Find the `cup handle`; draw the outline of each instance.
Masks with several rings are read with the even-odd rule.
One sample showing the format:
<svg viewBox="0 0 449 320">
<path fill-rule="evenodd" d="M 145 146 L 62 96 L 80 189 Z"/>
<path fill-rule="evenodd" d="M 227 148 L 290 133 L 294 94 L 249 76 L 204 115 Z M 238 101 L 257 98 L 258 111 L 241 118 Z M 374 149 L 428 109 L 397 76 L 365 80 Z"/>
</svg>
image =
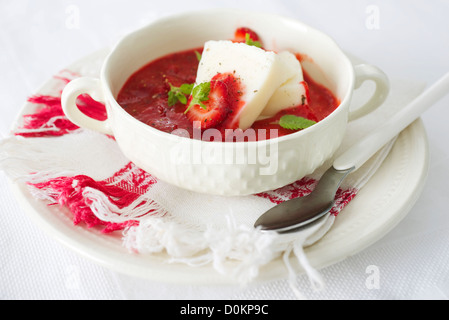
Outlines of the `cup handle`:
<svg viewBox="0 0 449 320">
<path fill-rule="evenodd" d="M 370 80 L 374 82 L 376 86 L 375 91 L 369 100 L 362 106 L 354 110 L 350 111 L 349 117 L 349 121 L 357 119 L 373 111 L 377 108 L 384 102 L 388 95 L 390 88 L 389 80 L 385 73 L 381 70 L 373 65 L 365 64 L 359 64 L 354 67 L 355 75 L 355 84 L 354 88 L 357 89 L 361 86 L 363 82 Z"/>
<path fill-rule="evenodd" d="M 80 111 L 76 104 L 77 97 L 82 94 L 88 94 L 96 100 L 103 101 L 103 96 L 101 83 L 99 79 L 87 77 L 83 77 L 72 80 L 68 83 L 62 91 L 61 100 L 62 109 L 69 120 L 80 127 L 89 129 L 103 133 L 113 135 L 108 123 L 108 119 L 103 121 L 97 120 L 86 115 Z"/>
</svg>

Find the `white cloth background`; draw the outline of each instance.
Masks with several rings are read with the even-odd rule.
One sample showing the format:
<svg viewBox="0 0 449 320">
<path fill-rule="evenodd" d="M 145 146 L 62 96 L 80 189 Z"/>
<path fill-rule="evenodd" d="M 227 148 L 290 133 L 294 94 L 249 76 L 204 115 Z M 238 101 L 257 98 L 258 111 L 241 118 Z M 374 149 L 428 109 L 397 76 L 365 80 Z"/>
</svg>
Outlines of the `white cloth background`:
<svg viewBox="0 0 449 320">
<path fill-rule="evenodd" d="M 273 12 L 299 19 L 330 34 L 347 51 L 382 68 L 388 75 L 405 77 L 431 83 L 449 70 L 449 44 L 445 41 L 449 27 L 449 1 L 426 2 L 418 0 L 385 1 L 375 0 L 369 1 L 351 0 L 287 1 L 173 1 L 50 1 L 3 0 L 0 4 L 0 114 L 0 133 L 6 136 L 24 100 L 52 75 L 72 62 L 96 50 L 113 44 L 120 36 L 158 17 L 185 10 L 225 6 L 252 10 Z M 298 277 L 305 295 L 312 299 L 449 299 L 449 218 L 447 204 L 449 181 L 449 151 L 447 123 L 449 96 L 422 116 L 428 133 L 431 157 L 429 176 L 422 194 L 406 218 L 388 235 L 366 250 L 339 263 L 321 270 L 327 285 L 326 290 L 317 293 L 310 290 L 306 276 Z M 286 279 L 246 287 L 182 286 L 148 281 L 119 274 L 97 265 L 71 251 L 40 230 L 28 217 L 13 196 L 5 176 L 0 174 L 0 212 L 2 220 L 0 227 L 0 299 L 295 299 Z M 379 286 L 367 286 L 373 265 L 379 273 Z"/>
</svg>

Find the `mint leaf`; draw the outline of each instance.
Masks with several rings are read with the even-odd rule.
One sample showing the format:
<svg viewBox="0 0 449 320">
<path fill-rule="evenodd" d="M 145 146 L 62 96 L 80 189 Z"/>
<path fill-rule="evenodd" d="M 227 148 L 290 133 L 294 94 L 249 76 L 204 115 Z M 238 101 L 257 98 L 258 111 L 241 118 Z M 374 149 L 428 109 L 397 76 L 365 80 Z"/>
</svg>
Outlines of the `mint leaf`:
<svg viewBox="0 0 449 320">
<path fill-rule="evenodd" d="M 305 118 L 293 115 L 285 115 L 280 118 L 279 123 L 280 126 L 287 129 L 294 130 L 304 129 L 316 124 L 316 122 Z"/>
<path fill-rule="evenodd" d="M 200 61 L 202 57 L 201 53 L 200 53 L 197 51 L 195 51 L 195 54 L 198 61 Z"/>
<path fill-rule="evenodd" d="M 196 105 L 197 104 L 204 109 L 208 109 L 207 108 L 202 102 L 206 101 L 209 99 L 209 95 L 211 87 L 211 83 L 209 82 L 204 82 L 194 87 L 191 94 L 192 98 L 188 107 L 185 112 L 186 114 L 192 105 Z"/>
<path fill-rule="evenodd" d="M 168 94 L 168 105 L 171 106 L 175 105 L 177 103 L 178 99 L 176 96 L 176 95 L 173 91 L 169 91 Z"/>
<path fill-rule="evenodd" d="M 245 44 L 252 46 L 256 46 L 256 47 L 260 48 L 262 47 L 260 42 L 259 41 L 255 41 L 250 38 L 250 34 L 248 33 L 247 33 L 245 35 Z"/>
<path fill-rule="evenodd" d="M 170 87 L 170 91 L 168 93 L 168 105 L 170 106 L 174 106 L 178 101 L 182 103 L 182 104 L 186 104 L 187 102 L 187 96 L 191 94 L 193 88 L 193 84 L 183 84 L 179 87 L 174 86 L 169 83 Z"/>
<path fill-rule="evenodd" d="M 190 95 L 192 91 L 194 84 L 182 84 L 179 88 L 182 93 L 186 95 Z"/>
</svg>

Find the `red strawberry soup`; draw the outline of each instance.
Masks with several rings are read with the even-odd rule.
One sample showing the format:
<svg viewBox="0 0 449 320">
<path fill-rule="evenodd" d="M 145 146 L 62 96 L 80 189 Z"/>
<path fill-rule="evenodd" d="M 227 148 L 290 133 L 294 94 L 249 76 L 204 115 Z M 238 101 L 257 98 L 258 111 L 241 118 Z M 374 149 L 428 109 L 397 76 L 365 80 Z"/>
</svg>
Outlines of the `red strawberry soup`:
<svg viewBox="0 0 449 320">
<path fill-rule="evenodd" d="M 207 140 L 215 140 L 220 136 L 222 141 L 230 141 L 226 139 L 227 132 L 238 130 L 238 122 L 233 115 L 237 114 L 242 105 L 241 96 L 245 89 L 245 85 L 234 74 L 231 70 L 227 73 L 220 73 L 213 77 L 210 82 L 194 87 L 199 63 L 204 48 L 196 48 L 190 50 L 169 54 L 152 61 L 131 76 L 120 91 L 117 100 L 124 110 L 137 119 L 146 124 L 159 130 L 170 133 L 178 129 L 186 130 L 190 137 L 196 137 L 193 133 L 195 129 L 203 131 L 210 129 L 216 129 L 221 134 L 207 135 Z M 244 135 L 247 140 L 259 140 L 272 138 L 269 133 L 277 132 L 275 136 L 282 136 L 296 132 L 302 129 L 288 125 L 286 116 L 297 118 L 307 121 L 311 125 L 325 118 L 338 107 L 339 101 L 327 88 L 317 83 L 303 70 L 306 94 L 298 105 L 286 108 L 267 118 L 258 119 L 244 132 L 240 130 L 243 134 L 249 130 L 255 135 L 252 139 L 250 135 Z M 261 46 L 258 35 L 249 28 L 238 28 L 235 33 L 234 42 L 245 42 L 249 45 Z M 301 61 L 301 55 L 296 53 L 297 58 Z"/>
</svg>

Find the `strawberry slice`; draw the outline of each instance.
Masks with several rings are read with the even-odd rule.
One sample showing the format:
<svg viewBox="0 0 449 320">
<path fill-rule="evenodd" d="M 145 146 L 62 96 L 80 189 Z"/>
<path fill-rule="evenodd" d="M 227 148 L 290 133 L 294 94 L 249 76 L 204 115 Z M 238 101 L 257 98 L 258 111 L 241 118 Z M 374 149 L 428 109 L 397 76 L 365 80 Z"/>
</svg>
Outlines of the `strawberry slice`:
<svg viewBox="0 0 449 320">
<path fill-rule="evenodd" d="M 259 41 L 260 39 L 256 32 L 249 28 L 245 27 L 241 27 L 235 30 L 234 41 L 237 42 L 245 42 L 246 40 L 246 34 L 249 34 L 249 38 L 254 41 Z"/>
<path fill-rule="evenodd" d="M 230 111 L 229 96 L 228 89 L 226 84 L 223 80 L 213 78 L 210 84 L 210 88 L 209 99 L 203 102 L 204 107 L 199 104 L 190 105 L 192 100 L 192 95 L 189 99 L 187 106 L 187 118 L 193 122 L 194 126 L 200 126 L 202 130 L 214 127 L 224 121 Z"/>
</svg>

